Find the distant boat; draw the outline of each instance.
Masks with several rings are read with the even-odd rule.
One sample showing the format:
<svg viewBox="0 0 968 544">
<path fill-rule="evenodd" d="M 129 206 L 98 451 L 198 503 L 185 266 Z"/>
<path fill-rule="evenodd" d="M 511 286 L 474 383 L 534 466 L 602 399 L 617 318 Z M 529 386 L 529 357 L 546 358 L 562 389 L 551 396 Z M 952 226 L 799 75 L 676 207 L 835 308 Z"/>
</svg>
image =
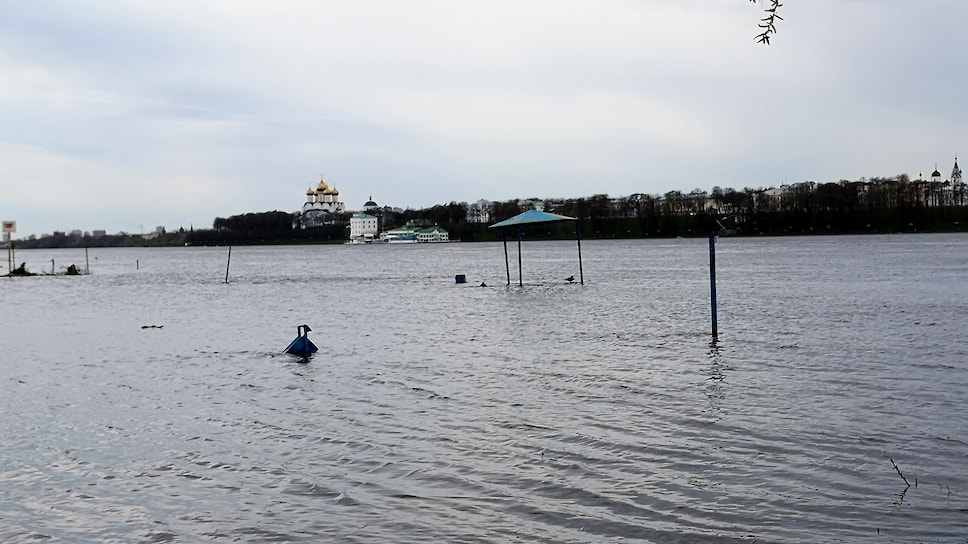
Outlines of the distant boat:
<svg viewBox="0 0 968 544">
<path fill-rule="evenodd" d="M 394 244 L 406 243 L 410 244 L 415 243 L 437 243 L 449 241 L 449 235 L 446 230 L 438 226 L 422 228 L 409 223 L 403 226 L 383 232 L 380 236 L 380 240 Z"/>
<path fill-rule="evenodd" d="M 415 233 L 403 233 L 401 234 L 391 234 L 386 236 L 386 242 L 392 244 L 414 243 L 418 243 L 417 234 Z"/>
</svg>

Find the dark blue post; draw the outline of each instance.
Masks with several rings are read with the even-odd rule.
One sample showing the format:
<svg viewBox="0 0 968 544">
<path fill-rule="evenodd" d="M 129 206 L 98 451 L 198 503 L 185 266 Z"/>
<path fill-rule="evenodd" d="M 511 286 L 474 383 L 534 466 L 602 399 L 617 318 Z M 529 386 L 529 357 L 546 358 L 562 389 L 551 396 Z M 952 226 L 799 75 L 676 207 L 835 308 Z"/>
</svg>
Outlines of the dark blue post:
<svg viewBox="0 0 968 544">
<path fill-rule="evenodd" d="M 519 287 L 523 285 L 522 262 L 521 253 L 522 229 L 519 225 L 518 230 L 518 250 L 519 272 Z"/>
<path fill-rule="evenodd" d="M 716 301 L 716 281 L 715 258 L 715 245 L 716 235 L 709 235 L 709 253 L 711 306 L 712 328 L 712 336 L 715 340 L 718 336 L 717 312 Z"/>
<path fill-rule="evenodd" d="M 576 221 L 576 232 L 578 252 L 579 263 L 580 275 L 580 282 L 583 286 L 583 270 L 582 266 L 581 243 L 581 239 L 580 228 L 581 230 L 580 217 Z"/>
</svg>

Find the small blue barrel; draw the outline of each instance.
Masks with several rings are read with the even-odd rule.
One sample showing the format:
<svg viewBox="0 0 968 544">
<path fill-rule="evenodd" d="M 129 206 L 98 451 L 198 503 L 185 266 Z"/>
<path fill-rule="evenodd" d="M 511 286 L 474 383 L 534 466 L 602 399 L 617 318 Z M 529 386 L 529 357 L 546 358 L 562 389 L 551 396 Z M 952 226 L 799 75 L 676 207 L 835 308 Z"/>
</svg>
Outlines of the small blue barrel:
<svg viewBox="0 0 968 544">
<path fill-rule="evenodd" d="M 455 283 L 459 284 L 463 284 L 466 283 L 466 278 L 464 274 L 459 274 L 455 275 Z"/>
</svg>

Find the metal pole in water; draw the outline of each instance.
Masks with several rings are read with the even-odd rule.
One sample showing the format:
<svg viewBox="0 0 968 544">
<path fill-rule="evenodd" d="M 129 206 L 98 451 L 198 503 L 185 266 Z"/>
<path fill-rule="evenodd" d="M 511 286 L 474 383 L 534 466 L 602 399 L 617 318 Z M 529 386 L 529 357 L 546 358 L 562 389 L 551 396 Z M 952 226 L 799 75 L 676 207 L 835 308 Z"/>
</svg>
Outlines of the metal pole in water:
<svg viewBox="0 0 968 544">
<path fill-rule="evenodd" d="M 716 286 L 715 253 L 715 245 L 716 235 L 710 235 L 709 238 L 710 287 L 711 303 L 712 335 L 714 339 L 718 338 L 717 310 L 716 301 Z"/>
<path fill-rule="evenodd" d="M 519 272 L 519 287 L 523 286 L 522 263 L 521 251 L 522 231 L 520 226 L 518 232 L 518 250 Z"/>
<path fill-rule="evenodd" d="M 580 227 L 581 229 L 580 218 L 576 220 L 576 231 L 578 252 L 580 275 L 580 282 L 583 286 L 583 270 L 582 266 L 581 243 Z"/>
<path fill-rule="evenodd" d="M 52 276 L 55 272 L 55 259 L 51 259 L 52 267 L 51 275 L 52 273 Z"/>
<path fill-rule="evenodd" d="M 86 273 L 88 274 L 90 273 L 89 262 L 88 247 L 85 247 L 85 251 L 86 269 Z"/>
<path fill-rule="evenodd" d="M 226 268 L 226 272 L 225 279 L 224 283 L 228 283 L 229 273 L 229 269 L 231 257 L 232 246 L 229 246 L 228 256 L 227 261 Z"/>
<path fill-rule="evenodd" d="M 504 247 L 505 259 L 506 263 L 507 281 L 507 285 L 510 286 L 510 280 L 509 263 L 507 245 L 507 238 L 505 233 L 503 243 Z"/>
</svg>

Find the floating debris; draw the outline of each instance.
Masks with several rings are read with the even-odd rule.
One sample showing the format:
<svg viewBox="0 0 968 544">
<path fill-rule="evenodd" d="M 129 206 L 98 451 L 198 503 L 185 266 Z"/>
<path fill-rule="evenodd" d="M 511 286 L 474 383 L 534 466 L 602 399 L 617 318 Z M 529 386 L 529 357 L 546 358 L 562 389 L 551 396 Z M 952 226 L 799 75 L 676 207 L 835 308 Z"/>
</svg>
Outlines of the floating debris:
<svg viewBox="0 0 968 544">
<path fill-rule="evenodd" d="M 11 270 L 9 275 L 14 276 L 33 276 L 37 274 L 27 271 L 25 266 L 25 262 L 22 262 L 20 266 Z"/>
</svg>

